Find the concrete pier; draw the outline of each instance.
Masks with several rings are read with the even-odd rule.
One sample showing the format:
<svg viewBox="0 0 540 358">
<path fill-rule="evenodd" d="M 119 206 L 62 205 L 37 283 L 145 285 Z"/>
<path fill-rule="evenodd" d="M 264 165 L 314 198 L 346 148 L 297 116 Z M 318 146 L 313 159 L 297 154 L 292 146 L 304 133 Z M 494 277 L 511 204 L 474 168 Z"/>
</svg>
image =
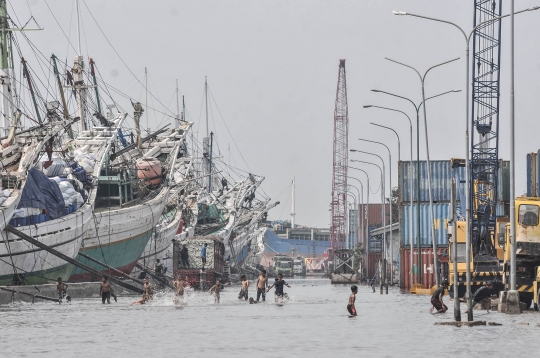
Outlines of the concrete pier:
<svg viewBox="0 0 540 358">
<path fill-rule="evenodd" d="M 505 313 L 510 314 L 517 314 L 521 313 L 521 307 L 520 303 L 519 292 L 516 290 L 512 290 L 507 292 L 506 305 L 506 309 Z"/>
<path fill-rule="evenodd" d="M 89 298 L 100 298 L 100 282 L 88 282 L 84 283 L 67 283 L 68 285 L 67 293 L 73 300 Z M 58 298 L 56 284 L 42 284 L 44 285 L 29 286 L 6 286 L 6 288 L 35 295 L 36 294 L 53 298 Z M 0 305 L 5 305 L 10 304 L 13 302 L 24 302 L 31 303 L 33 298 L 32 296 L 4 291 L 0 291 Z M 114 292 L 118 297 L 125 296 L 131 296 L 136 295 L 131 291 L 113 284 Z M 37 298 L 33 301 L 36 303 L 41 302 L 51 302 Z"/>
</svg>

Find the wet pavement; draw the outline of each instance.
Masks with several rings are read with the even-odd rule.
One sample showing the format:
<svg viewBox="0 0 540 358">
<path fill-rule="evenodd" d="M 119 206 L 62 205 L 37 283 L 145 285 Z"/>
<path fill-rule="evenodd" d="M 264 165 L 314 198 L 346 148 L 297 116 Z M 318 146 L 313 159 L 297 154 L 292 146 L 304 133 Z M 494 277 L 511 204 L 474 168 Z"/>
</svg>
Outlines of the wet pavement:
<svg viewBox="0 0 540 358">
<path fill-rule="evenodd" d="M 350 355 L 373 357 L 394 357 L 415 356 L 420 357 L 495 356 L 513 350 L 513 354 L 534 356 L 540 347 L 540 314 L 530 310 L 515 317 L 495 312 L 475 311 L 475 319 L 499 323 L 503 326 L 462 327 L 434 326 L 435 322 L 453 320 L 453 301 L 445 300 L 450 309 L 446 314 L 429 314 L 430 296 L 403 295 L 398 289 L 391 289 L 388 295 L 373 294 L 368 286 L 360 286 L 356 305 L 359 316 L 349 319 L 346 307 L 350 290 L 349 286 L 332 286 L 326 279 L 287 279 L 292 288 L 286 289 L 291 299 L 282 305 L 274 303 L 272 291 L 267 302 L 253 305 L 237 299 L 239 286 L 228 287 L 221 293 L 221 305 L 214 304 L 213 296 L 196 291 L 187 296 L 184 304 L 175 307 L 172 293 L 158 293 L 150 304 L 139 306 L 129 305 L 138 297 L 120 297 L 118 302 L 103 306 L 100 299 L 85 299 L 71 304 L 39 303 L 34 305 L 22 303 L 0 307 L 2 345 L 0 356 L 11 357 L 33 357 L 66 356 L 89 357 L 153 357 L 157 356 L 186 357 L 272 357 L 278 356 L 319 357 L 344 357 Z M 249 295 L 255 297 L 253 283 Z"/>
</svg>

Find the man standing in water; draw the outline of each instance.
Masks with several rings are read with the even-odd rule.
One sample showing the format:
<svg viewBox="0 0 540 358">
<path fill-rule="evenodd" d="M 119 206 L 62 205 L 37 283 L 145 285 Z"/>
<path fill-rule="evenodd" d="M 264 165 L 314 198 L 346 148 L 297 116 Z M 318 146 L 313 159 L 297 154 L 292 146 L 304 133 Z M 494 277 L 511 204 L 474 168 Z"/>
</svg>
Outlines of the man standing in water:
<svg viewBox="0 0 540 358">
<path fill-rule="evenodd" d="M 102 298 L 102 304 L 106 304 L 105 303 L 106 300 L 109 305 L 110 301 L 111 293 L 114 298 L 115 302 L 117 301 L 117 298 L 113 291 L 112 287 L 108 281 L 108 277 L 103 275 L 102 280 L 100 287 L 100 294 Z"/>
<path fill-rule="evenodd" d="M 350 315 L 352 316 L 356 316 L 357 314 L 355 307 L 355 302 L 356 296 L 358 289 L 356 285 L 353 285 L 351 288 L 352 293 L 351 294 L 348 302 L 347 309 Z"/>
<path fill-rule="evenodd" d="M 206 243 L 204 243 L 201 248 L 201 255 L 200 253 L 202 264 L 202 272 L 204 272 L 205 268 L 206 261 L 207 247 L 208 244 Z"/>
<path fill-rule="evenodd" d="M 58 277 L 57 282 L 57 290 L 59 302 L 61 304 L 67 294 L 67 291 L 68 285 L 62 282 L 62 278 L 60 277 Z"/>
<path fill-rule="evenodd" d="M 267 292 L 274 287 L 275 287 L 275 298 L 276 302 L 280 300 L 282 301 L 284 296 L 284 293 L 283 289 L 284 285 L 290 288 L 290 287 L 283 279 L 283 275 L 279 273 L 277 279 L 274 283 L 274 284 L 267 289 Z"/>
<path fill-rule="evenodd" d="M 240 292 L 238 296 L 238 299 L 240 299 L 244 298 L 244 300 L 248 300 L 248 292 L 249 282 L 244 274 L 241 276 L 242 286 Z"/>
<path fill-rule="evenodd" d="M 268 285 L 268 279 L 266 276 L 266 270 L 262 270 L 260 275 L 258 277 L 256 285 L 257 289 L 257 297 L 256 301 L 258 302 L 260 298 L 261 294 L 262 296 L 262 300 L 264 303 L 266 294 L 266 289 Z"/>
<path fill-rule="evenodd" d="M 443 298 L 445 291 L 445 289 L 447 289 L 449 285 L 448 280 L 445 279 L 441 284 L 441 286 L 436 290 L 431 299 L 431 302 L 432 306 L 430 309 L 430 313 L 432 313 L 433 309 L 437 309 L 437 313 L 445 313 L 448 309 L 448 308 L 443 302 Z"/>
</svg>

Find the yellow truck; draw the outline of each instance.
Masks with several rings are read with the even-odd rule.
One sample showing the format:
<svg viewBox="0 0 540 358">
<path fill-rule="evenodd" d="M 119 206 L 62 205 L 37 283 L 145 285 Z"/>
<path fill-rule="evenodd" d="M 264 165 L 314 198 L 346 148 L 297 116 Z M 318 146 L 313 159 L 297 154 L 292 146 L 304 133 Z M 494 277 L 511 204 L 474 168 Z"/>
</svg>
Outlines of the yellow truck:
<svg viewBox="0 0 540 358">
<path fill-rule="evenodd" d="M 519 293 L 521 302 L 524 302 L 528 309 L 534 301 L 534 308 L 538 310 L 539 291 L 540 283 L 540 226 L 539 222 L 540 208 L 540 197 L 519 197 L 515 199 L 516 235 L 516 288 Z M 513 289 L 509 286 L 510 282 L 510 225 L 506 225 L 504 237 L 504 284 L 507 289 Z"/>
<path fill-rule="evenodd" d="M 494 238 L 499 236 L 499 231 L 504 234 L 504 230 L 508 221 L 505 217 L 497 218 L 496 225 L 495 237 L 491 238 L 497 257 L 486 255 L 473 255 L 473 241 L 469 248 L 471 255 L 470 269 L 471 275 L 471 292 L 473 293 L 480 287 L 484 285 L 488 282 L 492 282 L 494 286 L 492 290 L 492 294 L 498 294 L 503 288 L 502 277 L 502 264 L 504 257 L 504 242 Z M 448 275 L 450 286 L 448 290 L 451 297 L 453 297 L 453 286 L 456 282 L 458 286 L 458 297 L 463 298 L 466 292 L 466 226 L 464 221 L 457 221 L 454 226 L 457 245 L 457 257 L 453 258 L 453 249 L 451 240 L 449 240 L 448 247 L 449 258 L 448 267 Z M 457 259 L 457 274 L 454 274 L 453 261 Z"/>
</svg>

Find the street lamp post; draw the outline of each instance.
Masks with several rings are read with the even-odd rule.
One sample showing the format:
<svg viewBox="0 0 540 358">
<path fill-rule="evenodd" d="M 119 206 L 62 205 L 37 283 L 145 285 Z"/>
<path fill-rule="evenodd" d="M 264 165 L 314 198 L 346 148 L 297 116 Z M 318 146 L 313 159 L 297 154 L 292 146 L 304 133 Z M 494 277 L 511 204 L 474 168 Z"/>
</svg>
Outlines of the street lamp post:
<svg viewBox="0 0 540 358">
<path fill-rule="evenodd" d="M 459 59 L 459 58 L 454 59 L 432 66 L 426 70 L 423 77 L 418 70 L 411 66 L 388 58 L 385 58 L 388 60 L 414 70 L 418 75 L 421 82 L 422 98 L 424 104 L 423 109 L 425 134 L 427 166 L 428 182 L 428 190 L 430 210 L 430 222 L 433 252 L 433 261 L 435 273 L 435 277 L 437 288 L 440 284 L 440 281 L 438 269 L 437 248 L 434 221 L 434 213 L 432 191 L 431 171 L 429 149 L 428 134 L 425 97 L 425 78 L 431 69 L 450 63 Z"/>
<path fill-rule="evenodd" d="M 448 24 L 454 26 L 463 34 L 466 44 L 466 79 L 465 83 L 466 89 L 466 124 L 465 122 L 466 133 L 465 137 L 466 141 L 466 244 L 467 248 L 466 253 L 466 275 L 468 318 L 469 322 L 473 320 L 472 301 L 470 283 L 471 278 L 470 267 L 470 227 L 469 223 L 470 219 L 470 205 L 469 190 L 470 186 L 469 143 L 469 83 L 470 39 L 477 28 L 487 23 L 496 21 L 506 17 L 525 12 L 539 10 L 540 6 L 530 8 L 515 12 L 512 5 L 512 13 L 487 20 L 480 23 L 474 27 L 468 35 L 461 27 L 454 23 L 446 20 L 439 19 L 418 15 L 400 11 L 394 11 L 394 15 L 406 15 L 425 19 Z M 512 242 L 511 247 L 511 262 L 510 287 L 514 292 L 516 289 L 516 268 L 515 233 L 515 210 L 514 195 L 510 201 L 510 220 L 511 238 Z M 510 181 L 514 183 L 513 161 L 512 157 L 510 165 L 512 171 Z M 511 186 L 511 193 L 516 190 Z M 513 136 L 513 131 L 511 134 L 511 142 Z M 513 91 L 511 97 L 513 99 Z M 513 154 L 513 146 L 511 150 Z"/>
<path fill-rule="evenodd" d="M 367 194 L 366 221 L 366 225 L 365 232 L 363 232 L 364 238 L 365 247 L 365 251 L 366 255 L 369 255 L 369 239 L 370 235 L 369 226 L 369 193 L 370 191 L 369 176 L 365 170 L 358 168 L 350 166 L 347 168 L 357 170 L 362 172 L 366 175 L 367 181 Z M 366 275 L 369 275 L 368 269 L 369 267 L 366 263 Z M 363 218 L 362 220 L 362 224 L 364 222 Z M 352 179 L 355 179 L 359 181 L 359 180 L 355 178 Z"/>
<path fill-rule="evenodd" d="M 392 111 L 400 112 L 406 116 L 409 122 L 410 128 L 410 154 L 409 177 L 410 202 L 409 215 L 409 226 L 410 248 L 410 281 L 411 287 L 414 283 L 413 262 L 413 249 L 414 251 L 413 242 L 413 219 L 412 215 L 413 209 L 413 175 L 412 171 L 413 153 L 413 143 L 412 126 L 412 122 L 409 116 L 405 112 L 389 108 L 370 105 L 365 105 L 364 108 L 377 108 L 384 109 Z M 399 142 L 399 135 L 398 138 L 398 154 L 400 157 Z"/>
<path fill-rule="evenodd" d="M 381 157 L 375 154 L 367 152 L 352 149 L 349 151 L 355 152 L 359 152 L 367 154 L 374 155 L 380 158 L 383 163 L 383 167 L 382 168 L 377 164 L 371 162 L 356 160 L 351 159 L 351 162 L 358 162 L 373 165 L 379 168 L 381 178 L 381 182 L 380 187 L 381 185 L 381 211 L 383 218 L 383 228 L 384 228 L 385 224 L 385 220 L 386 212 L 384 196 L 384 177 L 385 179 L 384 170 L 384 162 Z M 385 261 L 386 259 L 386 249 L 385 230 L 383 229 L 383 249 L 382 247 L 383 255 Z M 381 279 L 380 293 L 383 294 L 383 282 Z M 386 283 L 386 267 L 385 270 L 384 277 Z"/>
<path fill-rule="evenodd" d="M 347 249 L 352 249 L 350 237 L 355 234 L 354 229 L 351 224 L 349 218 L 347 217 L 346 219 L 348 231 L 347 240 Z M 353 207 L 356 207 L 358 202 L 357 197 L 352 191 L 348 190 L 347 189 L 347 193 L 348 195 L 353 197 Z M 354 230 L 353 231 L 351 234 L 350 229 Z M 349 209 L 350 211 L 350 206 Z"/>
<path fill-rule="evenodd" d="M 419 121 L 419 111 L 422 106 L 427 100 L 441 96 L 450 93 L 461 92 L 461 90 L 452 90 L 441 93 L 427 98 L 418 105 L 417 105 L 409 98 L 380 90 L 372 89 L 371 92 L 381 93 L 406 100 L 414 106 L 416 114 L 417 130 L 417 165 L 416 169 L 417 173 L 417 191 L 416 195 L 417 203 L 417 242 L 418 246 L 417 275 L 417 283 L 421 284 L 421 274 L 420 270 L 421 266 L 421 244 L 420 211 L 420 168 L 419 161 L 420 163 L 419 152 L 419 130 L 420 126 Z M 405 114 L 411 123 L 410 117 L 405 112 L 389 108 L 377 106 L 363 106 L 366 107 L 371 107 L 389 110 L 399 112 Z M 411 230 L 411 251 L 412 251 L 412 232 Z M 411 206 L 412 204 L 412 187 L 411 185 Z M 412 137 L 412 124 L 411 126 L 411 139 Z M 411 209 L 411 219 L 412 217 L 412 207 Z M 412 278 L 411 280 L 411 286 L 413 283 Z M 413 263 L 411 262 L 411 271 Z M 411 260 L 413 253 L 411 252 Z M 411 154 L 412 152 L 412 145 L 411 147 Z M 412 180 L 412 173 L 411 175 L 411 182 Z M 411 229 L 412 227 L 412 220 L 411 222 Z"/>
<path fill-rule="evenodd" d="M 353 179 L 359 182 L 361 187 L 361 188 L 360 192 L 357 187 L 352 185 L 351 186 L 355 188 L 356 188 L 360 201 L 358 204 L 357 211 L 358 209 L 358 222 L 362 233 L 362 237 L 364 237 L 364 224 L 361 216 L 360 207 L 360 202 L 363 207 L 364 203 L 364 198 L 363 193 L 364 187 L 363 189 L 363 184 L 359 179 L 352 177 L 348 176 L 347 178 L 349 179 Z M 360 242 L 360 233 L 359 231 L 358 240 L 358 245 Z"/>
<path fill-rule="evenodd" d="M 392 165 L 391 152 L 388 146 L 381 142 L 364 139 L 360 139 L 358 140 L 377 144 L 384 146 L 387 149 L 389 157 L 389 177 L 390 191 L 389 195 L 390 205 L 390 249 L 391 253 L 390 258 L 391 261 L 390 266 L 391 271 L 390 276 L 390 280 L 392 284 L 393 280 L 393 232 L 392 228 L 393 222 L 393 216 L 392 193 Z M 384 225 L 383 231 L 383 235 L 385 242 L 386 247 L 388 252 L 388 245 L 386 239 L 386 226 Z M 388 290 L 388 282 L 386 282 L 386 290 Z M 383 204 L 386 205 L 386 198 Z M 384 189 L 384 195 L 386 195 L 386 191 Z M 384 160 L 383 162 L 383 169 L 384 167 Z"/>
<path fill-rule="evenodd" d="M 393 206 L 392 195 L 392 186 L 390 183 L 390 206 L 391 210 L 390 217 L 391 221 L 390 225 L 391 235 L 391 241 L 390 245 L 391 255 L 391 283 L 392 287 L 394 284 L 394 280 L 393 276 L 394 272 L 393 263 L 394 263 L 393 256 L 394 251 L 393 244 L 393 232 L 392 223 L 393 217 L 392 210 Z M 390 127 L 385 126 L 374 123 L 371 122 L 370 124 L 392 131 L 396 136 L 397 137 L 398 151 L 398 162 L 402 161 L 401 160 L 400 155 L 400 138 L 398 134 L 395 130 Z M 390 166 L 390 181 L 392 177 L 391 174 L 391 164 Z M 399 213 L 398 216 L 399 218 Z"/>
<path fill-rule="evenodd" d="M 376 123 L 370 122 L 371 125 L 377 126 L 391 131 L 396 135 L 398 147 L 398 162 L 400 162 L 401 161 L 400 156 L 400 138 L 398 133 L 397 132 L 397 131 L 390 127 L 381 125 Z"/>
<path fill-rule="evenodd" d="M 358 228 L 357 233 L 357 244 L 360 240 L 360 223 L 359 218 L 360 220 L 359 213 L 360 202 L 364 203 L 363 202 L 363 186 L 362 189 L 362 194 L 360 194 L 360 190 L 355 186 L 351 184 L 349 184 L 347 185 L 357 190 L 357 205 L 355 205 L 356 209 L 358 210 L 357 215 L 357 220 L 358 220 L 357 224 Z M 352 246 L 350 249 L 354 249 Z M 363 226 L 362 229 L 363 231 Z"/>
</svg>

